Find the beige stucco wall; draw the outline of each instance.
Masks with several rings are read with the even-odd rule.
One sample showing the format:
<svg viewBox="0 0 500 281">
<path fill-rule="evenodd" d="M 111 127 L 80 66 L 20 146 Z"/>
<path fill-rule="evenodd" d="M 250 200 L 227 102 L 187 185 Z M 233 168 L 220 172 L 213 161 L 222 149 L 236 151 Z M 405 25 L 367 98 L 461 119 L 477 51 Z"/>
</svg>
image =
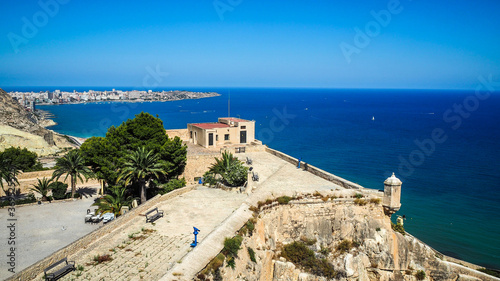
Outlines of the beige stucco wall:
<svg viewBox="0 0 500 281">
<path fill-rule="evenodd" d="M 198 145 L 205 146 L 206 148 L 206 144 L 204 143 L 208 143 L 208 140 L 206 140 L 203 130 L 203 129 L 196 127 L 190 124 L 188 124 L 188 136 L 191 142 Z M 191 136 L 191 131 L 192 133 L 192 139 Z"/>
</svg>

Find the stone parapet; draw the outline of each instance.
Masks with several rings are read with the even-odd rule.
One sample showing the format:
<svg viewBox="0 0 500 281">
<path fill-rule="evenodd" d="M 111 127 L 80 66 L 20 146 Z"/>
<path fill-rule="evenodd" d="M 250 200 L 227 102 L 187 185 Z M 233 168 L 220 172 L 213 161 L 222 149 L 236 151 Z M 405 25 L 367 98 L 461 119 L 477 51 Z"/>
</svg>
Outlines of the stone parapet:
<svg viewBox="0 0 500 281">
<path fill-rule="evenodd" d="M 344 179 L 333 174 L 329 173 L 310 164 L 305 162 L 301 161 L 301 169 L 305 170 L 319 177 L 334 183 L 344 188 L 349 189 L 363 189 L 362 186 Z M 286 154 L 276 150 L 266 147 L 265 151 L 271 154 L 292 164 L 297 165 L 299 160 Z"/>
</svg>

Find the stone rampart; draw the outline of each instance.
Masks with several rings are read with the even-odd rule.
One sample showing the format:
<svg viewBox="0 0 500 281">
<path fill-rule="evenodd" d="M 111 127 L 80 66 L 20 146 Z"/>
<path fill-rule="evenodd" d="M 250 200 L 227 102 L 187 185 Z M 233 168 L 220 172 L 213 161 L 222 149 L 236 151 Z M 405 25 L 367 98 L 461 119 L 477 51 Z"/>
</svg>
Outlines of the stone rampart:
<svg viewBox="0 0 500 281">
<path fill-rule="evenodd" d="M 187 129 L 173 129 L 169 130 L 166 130 L 166 134 L 167 134 L 169 138 L 173 138 L 178 137 L 183 141 L 188 141 L 189 139 L 189 133 Z"/>
<path fill-rule="evenodd" d="M 301 168 L 317 176 L 334 183 L 344 188 L 349 189 L 363 189 L 362 186 L 342 178 L 318 168 L 305 162 L 301 161 Z M 279 151 L 266 147 L 265 151 L 269 153 L 294 165 L 298 165 L 298 159 L 297 159 Z"/>
<path fill-rule="evenodd" d="M 220 155 L 188 155 L 185 170 L 182 176 L 186 179 L 187 183 L 195 183 L 194 177 L 202 177 L 203 175 L 208 169 L 212 163 L 215 163 L 215 157 L 217 157 Z"/>
</svg>

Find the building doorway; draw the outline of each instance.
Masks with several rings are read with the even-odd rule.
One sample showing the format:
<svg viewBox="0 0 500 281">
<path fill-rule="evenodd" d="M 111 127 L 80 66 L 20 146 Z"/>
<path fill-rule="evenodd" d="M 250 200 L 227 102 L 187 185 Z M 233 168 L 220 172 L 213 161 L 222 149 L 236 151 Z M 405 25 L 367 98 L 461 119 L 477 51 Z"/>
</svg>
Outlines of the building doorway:
<svg viewBox="0 0 500 281">
<path fill-rule="evenodd" d="M 241 144 L 246 143 L 247 143 L 247 131 L 241 131 L 240 134 L 240 142 Z"/>
<path fill-rule="evenodd" d="M 213 146 L 214 144 L 214 142 L 213 133 L 209 133 L 209 146 Z"/>
</svg>

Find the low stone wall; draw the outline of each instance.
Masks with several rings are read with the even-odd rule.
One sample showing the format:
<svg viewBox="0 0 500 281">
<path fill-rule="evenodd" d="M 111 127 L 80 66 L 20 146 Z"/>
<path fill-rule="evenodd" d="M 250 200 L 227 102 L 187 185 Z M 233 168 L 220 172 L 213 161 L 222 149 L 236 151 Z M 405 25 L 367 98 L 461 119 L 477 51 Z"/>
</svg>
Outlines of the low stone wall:
<svg viewBox="0 0 500 281">
<path fill-rule="evenodd" d="M 188 141 L 189 139 L 189 133 L 187 129 L 172 129 L 170 130 L 166 130 L 166 134 L 167 134 L 169 138 L 175 138 L 176 136 L 180 138 L 183 141 Z"/>
<path fill-rule="evenodd" d="M 55 170 L 44 170 L 46 171 L 41 171 L 29 172 L 23 173 L 18 176 L 18 180 L 32 179 L 37 178 L 42 178 L 44 177 L 51 178 L 54 171 Z"/>
<path fill-rule="evenodd" d="M 344 188 L 349 189 L 363 189 L 362 186 L 342 178 L 318 168 L 305 162 L 301 161 L 301 168 L 317 176 L 334 183 Z M 297 159 L 279 151 L 266 147 L 265 151 L 294 165 L 298 165 L 298 159 Z"/>
<path fill-rule="evenodd" d="M 126 225 L 133 219 L 150 209 L 160 202 L 170 199 L 193 190 L 197 187 L 193 185 L 178 189 L 164 195 L 158 195 L 122 216 L 111 222 L 92 232 L 45 258 L 7 279 L 5 280 L 31 280 L 43 272 L 44 269 L 63 258 L 70 256 L 84 249 L 87 250 L 91 249 L 95 243 L 102 242 L 98 240 L 104 237 L 108 234 Z"/>
<path fill-rule="evenodd" d="M 30 190 L 34 185 L 38 183 L 37 179 L 52 178 L 52 173 L 53 175 L 54 170 L 47 170 L 45 171 L 27 172 L 19 175 L 18 178 L 19 185 L 16 185 L 15 188 L 17 190 L 22 194 L 31 192 Z M 99 184 L 99 181 L 96 179 L 90 179 L 82 184 L 78 179 L 77 187 L 93 185 Z M 65 182 L 64 180 L 66 176 L 63 176 L 58 180 L 67 184 L 68 184 L 68 189 L 70 189 L 70 178 L 69 176 Z M 5 196 L 5 194 L 1 188 L 0 191 L 0 196 Z M 35 193 L 35 197 L 39 194 Z"/>
</svg>

